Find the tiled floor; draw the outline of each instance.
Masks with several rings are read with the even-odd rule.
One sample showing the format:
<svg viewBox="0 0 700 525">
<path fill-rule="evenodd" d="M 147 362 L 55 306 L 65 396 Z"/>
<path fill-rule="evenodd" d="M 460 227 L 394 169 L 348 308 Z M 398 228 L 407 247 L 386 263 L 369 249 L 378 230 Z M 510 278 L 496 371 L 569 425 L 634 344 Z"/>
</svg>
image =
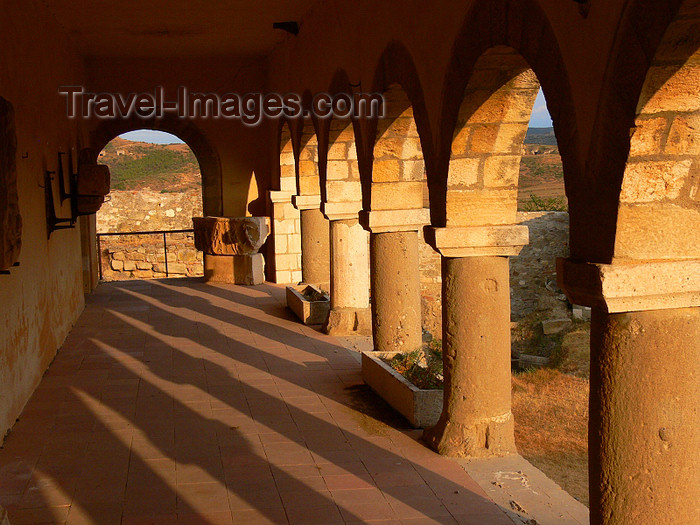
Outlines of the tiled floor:
<svg viewBox="0 0 700 525">
<path fill-rule="evenodd" d="M 8 510 L 11 524 L 39 523 L 100 524 L 360 523 L 456 523 L 480 525 L 513 524 L 457 463 L 433 454 L 416 441 L 420 435 L 401 424 L 390 426 L 372 417 L 386 412 L 377 398 L 362 385 L 358 361 L 336 341 L 292 320 L 283 303 L 283 288 L 268 285 L 253 288 L 205 285 L 193 280 L 163 280 L 100 285 L 0 451 L 0 504 Z"/>
</svg>

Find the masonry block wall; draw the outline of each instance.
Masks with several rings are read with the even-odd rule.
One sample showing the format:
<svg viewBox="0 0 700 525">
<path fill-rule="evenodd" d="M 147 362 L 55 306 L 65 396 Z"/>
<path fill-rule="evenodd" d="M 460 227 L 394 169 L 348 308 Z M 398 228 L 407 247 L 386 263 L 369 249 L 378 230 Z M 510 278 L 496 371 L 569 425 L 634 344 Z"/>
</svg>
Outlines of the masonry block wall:
<svg viewBox="0 0 700 525">
<path fill-rule="evenodd" d="M 283 146 L 280 155 L 280 191 L 270 191 L 269 196 L 271 203 L 272 226 L 273 260 L 267 262 L 273 266 L 272 272 L 267 273 L 272 276 L 273 282 L 280 284 L 296 284 L 302 280 L 301 269 L 301 224 L 300 213 L 292 203 L 292 198 L 297 191 L 295 160 L 289 133 L 285 128 Z"/>
<path fill-rule="evenodd" d="M 696 30 L 700 21 L 698 12 L 689 11 L 670 26 L 649 70 L 639 104 L 639 111 L 632 134 L 629 156 L 621 189 L 615 256 L 624 259 L 686 259 L 700 256 L 700 242 L 690 244 L 686 241 L 695 235 L 700 225 L 700 99 L 698 92 L 700 81 L 700 50 L 695 50 L 699 39 L 688 38 L 688 32 Z"/>
</svg>

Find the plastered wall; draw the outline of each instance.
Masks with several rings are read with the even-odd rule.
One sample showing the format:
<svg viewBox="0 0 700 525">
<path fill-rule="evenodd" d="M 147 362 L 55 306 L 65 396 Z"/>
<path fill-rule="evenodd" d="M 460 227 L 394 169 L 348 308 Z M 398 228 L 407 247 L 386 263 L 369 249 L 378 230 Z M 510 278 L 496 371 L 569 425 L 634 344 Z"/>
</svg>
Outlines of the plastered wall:
<svg viewBox="0 0 700 525">
<path fill-rule="evenodd" d="M 55 170 L 58 162 L 58 151 L 73 151 L 75 159 L 80 139 L 77 124 L 64 118 L 65 107 L 57 92 L 60 84 L 81 83 L 84 77 L 82 63 L 73 53 L 67 40 L 39 1 L 29 0 L 20 3 L 0 2 L 0 95 L 14 106 L 17 141 L 17 167 L 19 206 L 23 224 L 20 266 L 12 269 L 10 275 L 0 275 L 0 411 L 0 442 L 18 416 L 84 306 L 83 279 L 79 228 L 55 232 L 47 242 L 43 173 L 46 169 Z M 57 211 L 67 215 L 68 208 Z"/>
</svg>

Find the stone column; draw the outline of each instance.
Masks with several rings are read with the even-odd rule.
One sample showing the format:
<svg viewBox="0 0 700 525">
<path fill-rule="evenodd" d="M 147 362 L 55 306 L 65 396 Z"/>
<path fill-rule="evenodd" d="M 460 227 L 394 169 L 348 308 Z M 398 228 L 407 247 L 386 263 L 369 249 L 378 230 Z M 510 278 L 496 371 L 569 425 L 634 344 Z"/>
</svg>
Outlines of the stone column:
<svg viewBox="0 0 700 525">
<path fill-rule="evenodd" d="M 365 212 L 360 212 L 360 220 L 364 227 L 370 231 L 370 276 L 372 295 L 372 328 L 374 347 L 375 351 L 394 351 L 409 352 L 420 348 L 422 344 L 422 334 L 419 243 L 418 230 L 429 221 L 429 209 L 413 209 L 411 210 L 385 210 Z"/>
<path fill-rule="evenodd" d="M 510 297 L 508 256 L 517 254 L 528 241 L 527 226 L 505 226 L 444 228 L 429 228 L 427 239 L 442 255 L 443 356 L 444 390 L 443 412 L 436 426 L 424 431 L 424 441 L 441 454 L 456 457 L 475 457 L 500 456 L 515 452 L 513 417 L 511 411 L 510 330 Z"/>
<path fill-rule="evenodd" d="M 700 437 L 698 418 L 700 406 L 700 261 L 638 262 L 612 265 L 580 263 L 562 259 L 557 262 L 559 283 L 572 301 L 592 307 L 589 443 L 590 524 L 622 525 L 644 523 L 686 523 L 700 513 Z"/>
<path fill-rule="evenodd" d="M 327 292 L 330 288 L 330 227 L 329 222 L 320 210 L 320 195 L 305 196 L 295 196 L 293 200 L 295 207 L 301 211 L 301 238 L 302 252 L 301 256 L 302 274 L 303 283 L 312 284 Z"/>
<path fill-rule="evenodd" d="M 369 291 L 369 262 L 368 235 L 356 219 L 330 220 L 330 248 L 331 268 L 330 283 L 331 311 L 324 328 L 325 334 L 336 335 L 368 334 L 370 330 Z"/>
</svg>

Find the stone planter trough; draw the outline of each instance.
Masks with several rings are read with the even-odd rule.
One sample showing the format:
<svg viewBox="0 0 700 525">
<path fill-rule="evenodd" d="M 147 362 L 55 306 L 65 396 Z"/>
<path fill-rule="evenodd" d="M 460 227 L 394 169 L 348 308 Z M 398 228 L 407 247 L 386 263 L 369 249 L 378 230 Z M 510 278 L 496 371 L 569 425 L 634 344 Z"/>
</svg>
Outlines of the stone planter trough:
<svg viewBox="0 0 700 525">
<path fill-rule="evenodd" d="M 330 309 L 330 302 L 329 297 L 313 285 L 303 283 L 297 286 L 286 286 L 286 293 L 287 305 L 303 323 L 307 325 L 322 324 L 327 320 Z"/>
<path fill-rule="evenodd" d="M 420 389 L 406 380 L 403 376 L 382 360 L 393 358 L 398 352 L 362 352 L 362 376 L 365 383 L 396 410 L 404 416 L 415 428 L 427 428 L 436 425 L 442 411 L 443 401 L 443 390 L 430 390 Z"/>
</svg>

